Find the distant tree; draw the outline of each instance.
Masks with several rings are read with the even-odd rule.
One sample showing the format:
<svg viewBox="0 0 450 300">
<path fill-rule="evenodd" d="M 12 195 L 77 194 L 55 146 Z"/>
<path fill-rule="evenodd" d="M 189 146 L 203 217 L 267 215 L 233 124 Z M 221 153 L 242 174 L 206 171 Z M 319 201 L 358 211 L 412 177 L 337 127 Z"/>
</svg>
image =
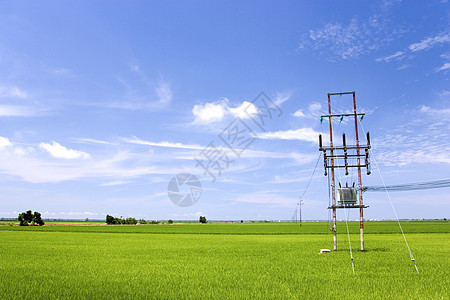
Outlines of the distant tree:
<svg viewBox="0 0 450 300">
<path fill-rule="evenodd" d="M 110 225 L 115 224 L 114 221 L 114 217 L 110 215 L 107 215 L 106 218 L 106 224 Z"/>
<path fill-rule="evenodd" d="M 27 210 L 29 211 L 26 211 L 25 215 L 25 219 L 28 223 L 32 223 L 33 221 L 33 214 L 31 210 Z"/>
<path fill-rule="evenodd" d="M 140 219 L 139 222 L 139 224 L 147 224 L 147 221 L 144 219 Z"/>
<path fill-rule="evenodd" d="M 85 222 L 89 222 L 89 218 L 87 218 L 86 217 Z"/>
<path fill-rule="evenodd" d="M 28 226 L 28 222 L 26 221 L 26 217 L 25 213 L 20 213 L 18 217 L 19 225 L 22 226 Z"/>
<path fill-rule="evenodd" d="M 42 226 L 44 225 L 44 221 L 42 220 L 41 215 L 39 212 L 35 211 L 33 217 L 33 224 L 38 224 L 36 225 Z"/>
<path fill-rule="evenodd" d="M 123 224 L 126 222 L 121 218 L 116 218 L 118 217 L 114 218 L 113 223 L 114 224 L 120 224 L 118 225 Z"/>
<path fill-rule="evenodd" d="M 134 225 L 138 223 L 138 221 L 134 218 L 129 218 L 125 219 L 125 224 L 130 224 Z"/>
<path fill-rule="evenodd" d="M 242 220 L 239 222 L 243 223 L 245 221 Z"/>
<path fill-rule="evenodd" d="M 31 210 L 29 210 L 26 212 L 20 213 L 18 217 L 19 225 L 22 226 L 27 226 L 31 224 L 34 225 L 38 224 L 37 225 L 41 226 L 45 224 L 41 217 L 41 215 L 40 213 L 36 211 L 33 214 Z"/>
<path fill-rule="evenodd" d="M 168 224 L 173 224 L 173 220 L 169 219 L 168 222 Z"/>
<path fill-rule="evenodd" d="M 156 220 L 152 220 L 151 222 L 150 220 L 150 224 L 159 224 L 160 222 Z"/>
<path fill-rule="evenodd" d="M 130 224 L 134 225 L 138 223 L 138 221 L 134 218 L 126 218 L 126 219 L 114 217 L 110 215 L 107 215 L 106 218 L 106 224 L 111 225 Z"/>
<path fill-rule="evenodd" d="M 206 217 L 202 216 L 200 216 L 199 221 L 199 222 L 203 224 L 206 223 L 207 223 L 207 221 Z"/>
</svg>

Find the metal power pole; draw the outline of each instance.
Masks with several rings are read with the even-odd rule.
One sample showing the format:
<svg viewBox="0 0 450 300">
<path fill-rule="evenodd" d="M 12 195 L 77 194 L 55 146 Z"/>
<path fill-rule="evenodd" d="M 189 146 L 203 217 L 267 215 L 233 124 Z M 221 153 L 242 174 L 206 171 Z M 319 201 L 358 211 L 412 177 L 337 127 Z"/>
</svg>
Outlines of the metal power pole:
<svg viewBox="0 0 450 300">
<path fill-rule="evenodd" d="M 334 156 L 333 145 L 333 135 L 332 126 L 331 103 L 331 95 L 332 94 L 328 93 L 328 108 L 329 114 L 328 119 L 329 117 L 330 144 L 331 166 L 331 174 L 332 196 L 332 207 L 333 225 L 332 229 L 333 235 L 333 248 L 335 252 L 337 249 L 337 237 L 336 214 L 336 203 L 335 180 Z"/>
<path fill-rule="evenodd" d="M 299 202 L 297 203 L 299 206 L 299 218 L 300 226 L 302 226 L 302 218 L 301 207 L 304 203 L 302 202 L 304 201 L 300 199 L 302 198 L 299 198 Z"/>
<path fill-rule="evenodd" d="M 353 92 L 353 100 L 354 114 L 355 128 L 356 146 L 357 160 L 358 180 L 359 194 L 360 216 L 360 235 L 361 247 L 361 251 L 364 251 L 364 232 L 363 205 L 363 200 L 362 193 L 363 191 L 361 175 L 360 158 L 360 150 L 359 143 L 357 118 L 358 118 L 356 107 L 356 99 L 355 92 Z"/>
<path fill-rule="evenodd" d="M 324 118 L 328 118 L 329 126 L 330 146 L 325 148 L 322 144 L 322 135 L 319 136 L 319 151 L 323 151 L 325 174 L 327 177 L 327 170 L 331 168 L 331 188 L 332 202 L 329 209 L 332 209 L 333 217 L 333 225 L 331 229 L 333 233 L 333 244 L 334 250 L 337 250 L 336 210 L 339 208 L 360 208 L 360 229 L 361 251 L 364 251 L 364 226 L 363 209 L 368 207 L 364 205 L 362 193 L 363 192 L 361 168 L 367 168 L 367 175 L 370 175 L 369 162 L 369 152 L 370 146 L 369 133 L 367 133 L 367 145 L 361 145 L 359 140 L 358 125 L 358 117 L 364 117 L 365 113 L 357 113 L 356 104 L 356 96 L 354 90 L 353 92 L 333 93 L 328 93 L 328 115 L 321 116 L 321 122 Z M 339 117 L 342 121 L 345 116 L 353 116 L 355 124 L 355 145 L 347 145 L 344 132 L 342 146 L 337 146 L 333 145 L 333 138 L 332 117 Z M 339 188 L 339 204 L 336 203 L 336 193 L 335 168 L 345 168 L 345 175 L 349 175 L 348 168 L 357 168 L 358 172 L 358 180 L 359 202 L 357 205 L 355 188 Z M 332 114 L 331 103 L 331 96 L 338 95 L 340 96 L 349 94 L 353 96 L 353 113 L 337 114 Z M 349 192 L 354 195 L 350 199 L 346 199 Z M 363 164 L 361 158 L 365 159 Z M 364 150 L 364 155 L 360 152 Z M 349 160 L 354 163 L 349 164 Z M 356 158 L 356 164 L 353 162 Z"/>
</svg>

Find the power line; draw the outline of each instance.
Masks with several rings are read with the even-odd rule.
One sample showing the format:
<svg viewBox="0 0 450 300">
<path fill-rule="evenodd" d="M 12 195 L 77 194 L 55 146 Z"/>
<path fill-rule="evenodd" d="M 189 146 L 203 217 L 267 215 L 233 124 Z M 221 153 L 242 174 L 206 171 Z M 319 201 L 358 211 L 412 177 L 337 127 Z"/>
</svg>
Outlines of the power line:
<svg viewBox="0 0 450 300">
<path fill-rule="evenodd" d="M 318 161 L 319 162 L 322 155 L 322 153 L 320 153 L 317 160 L 313 171 L 310 178 L 309 179 L 308 183 L 303 193 L 300 197 L 300 199 L 304 199 L 303 198 L 307 191 L 310 185 L 313 178 L 318 165 Z"/>
<path fill-rule="evenodd" d="M 446 188 L 450 187 L 450 179 L 444 179 L 442 180 L 437 180 L 433 181 L 423 182 L 404 184 L 393 185 L 381 186 L 372 186 L 364 187 L 364 191 L 374 192 L 395 191 L 401 191 L 420 190 L 433 189 L 442 188 Z"/>
</svg>

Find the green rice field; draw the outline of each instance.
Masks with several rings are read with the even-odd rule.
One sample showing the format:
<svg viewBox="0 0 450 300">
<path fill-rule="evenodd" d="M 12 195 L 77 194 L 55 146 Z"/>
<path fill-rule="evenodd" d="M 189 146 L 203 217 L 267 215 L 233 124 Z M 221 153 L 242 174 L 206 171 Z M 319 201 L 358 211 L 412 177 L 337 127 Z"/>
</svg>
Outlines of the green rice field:
<svg viewBox="0 0 450 300">
<path fill-rule="evenodd" d="M 408 242 L 415 257 L 420 274 L 416 272 L 403 238 L 396 222 L 366 222 L 365 252 L 359 252 L 359 223 L 350 222 L 350 236 L 355 266 L 355 275 L 352 270 L 345 223 L 338 223 L 338 251 L 325 254 L 317 254 L 321 248 L 332 249 L 332 236 L 326 222 L 308 222 L 301 226 L 291 223 L 234 223 L 139 225 L 102 225 L 93 223 L 88 226 L 77 225 L 32 227 L 9 226 L 6 222 L 0 228 L 0 299 L 165 299 L 347 299 L 357 298 L 380 299 L 448 299 L 450 295 L 449 289 L 450 267 L 450 224 L 446 222 L 402 222 Z"/>
</svg>

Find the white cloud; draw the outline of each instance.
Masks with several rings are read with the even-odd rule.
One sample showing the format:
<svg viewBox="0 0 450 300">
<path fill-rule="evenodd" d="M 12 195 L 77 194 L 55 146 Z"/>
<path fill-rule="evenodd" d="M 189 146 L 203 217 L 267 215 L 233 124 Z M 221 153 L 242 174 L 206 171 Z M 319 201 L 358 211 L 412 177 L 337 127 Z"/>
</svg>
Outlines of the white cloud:
<svg viewBox="0 0 450 300">
<path fill-rule="evenodd" d="M 201 150 L 205 148 L 199 145 L 190 145 L 179 143 L 175 143 L 166 141 L 158 142 L 154 142 L 142 140 L 134 137 L 135 138 L 129 139 L 125 139 L 125 142 L 133 144 L 144 145 L 158 147 L 174 148 L 183 149 L 188 149 Z"/>
<path fill-rule="evenodd" d="M 28 117 L 36 115 L 38 111 L 29 107 L 25 106 L 5 105 L 0 105 L 0 117 Z"/>
<path fill-rule="evenodd" d="M 12 144 L 9 140 L 8 138 L 2 137 L 0 135 L 0 149 L 7 147 L 13 146 L 12 145 Z"/>
<path fill-rule="evenodd" d="M 299 140 L 317 143 L 318 141 L 318 137 L 320 133 L 316 131 L 311 128 L 299 128 L 301 129 L 293 130 L 281 131 L 262 133 L 258 133 L 258 138 L 263 139 L 271 139 L 292 140 Z"/>
<path fill-rule="evenodd" d="M 316 157 L 315 155 L 300 153 L 293 152 L 289 153 L 283 152 L 270 152 L 268 151 L 254 150 L 247 149 L 242 151 L 242 157 L 249 158 L 279 159 L 291 159 L 300 164 L 308 163 Z M 166 141 L 160 142 L 154 142 L 142 140 L 134 137 L 130 139 L 124 139 L 125 142 L 133 144 L 150 146 L 157 147 L 180 149 L 197 150 L 204 150 L 205 146 L 198 145 L 192 144 L 186 144 L 175 142 L 170 142 Z M 172 159 L 182 159 L 191 160 L 194 158 L 190 152 L 189 154 L 185 154 L 177 155 L 171 154 L 170 157 Z M 231 157 L 235 155 L 231 149 L 225 148 L 220 149 Z M 240 149 L 235 149 L 236 151 L 240 152 Z"/>
<path fill-rule="evenodd" d="M 45 143 L 41 143 L 40 142 L 39 147 L 45 150 L 50 153 L 50 154 L 56 158 L 71 159 L 87 159 L 91 157 L 88 153 L 76 150 L 70 149 L 68 149 L 58 143 L 53 141 L 51 144 Z"/>
<path fill-rule="evenodd" d="M 292 92 L 277 92 L 274 101 L 275 105 L 280 106 L 285 102 L 289 100 L 291 98 L 292 94 Z"/>
<path fill-rule="evenodd" d="M 16 87 L 12 87 L 0 86 L 0 98 L 27 98 L 28 96 L 26 92 Z"/>
<path fill-rule="evenodd" d="M 131 71 L 134 72 L 140 72 L 140 68 L 139 64 L 135 63 L 131 63 L 130 66 L 129 65 Z"/>
<path fill-rule="evenodd" d="M 388 62 L 395 59 L 398 60 L 403 58 L 405 53 L 404 51 L 397 51 L 396 53 L 388 56 L 376 59 L 376 61 L 383 61 Z"/>
<path fill-rule="evenodd" d="M 442 97 L 446 97 L 450 96 L 450 91 L 446 90 L 442 90 L 442 91 L 438 93 L 437 92 L 438 96 Z"/>
<path fill-rule="evenodd" d="M 382 61 L 389 62 L 393 60 L 399 60 L 403 58 L 406 54 L 408 50 L 412 53 L 420 52 L 421 51 L 428 50 L 437 45 L 446 43 L 450 43 L 450 32 L 444 32 L 432 37 L 426 38 L 419 42 L 410 44 L 406 50 L 398 51 L 394 54 L 376 59 L 378 62 Z M 435 70 L 437 72 L 446 70 L 450 68 L 450 63 L 446 63 Z M 408 65 L 404 65 L 396 69 L 401 70 L 410 66 Z M 445 53 L 440 56 L 447 59 L 449 55 Z"/>
<path fill-rule="evenodd" d="M 159 100 L 158 101 L 159 105 L 166 106 L 171 102 L 173 95 L 173 94 L 168 84 L 164 82 L 160 82 L 158 86 L 157 86 L 155 90 L 157 94 Z"/>
<path fill-rule="evenodd" d="M 431 107 L 425 105 L 421 105 L 419 108 L 419 111 L 425 113 L 432 115 L 434 115 L 445 116 L 450 117 L 450 109 L 446 108 L 440 109 L 431 108 Z"/>
<path fill-rule="evenodd" d="M 361 34 L 357 20 L 354 18 L 347 26 L 337 23 L 333 24 L 329 23 L 323 27 L 319 29 L 309 31 L 309 38 L 313 41 L 319 44 L 330 45 L 335 52 L 343 59 L 346 59 L 357 56 L 362 52 L 362 48 L 360 43 L 357 41 L 361 39 Z"/>
<path fill-rule="evenodd" d="M 194 123 L 200 124 L 204 124 L 217 122 L 221 121 L 228 115 L 230 115 L 244 119 L 246 118 L 250 118 L 250 116 L 258 113 L 258 110 L 254 104 L 250 102 L 244 101 L 239 106 L 235 107 L 230 107 L 228 99 L 224 98 L 223 100 L 219 101 L 206 103 L 202 105 L 200 104 L 193 106 L 192 112 L 195 117 Z"/>
<path fill-rule="evenodd" d="M 130 183 L 130 181 L 120 180 L 116 181 L 107 182 L 99 185 L 102 186 L 114 186 L 128 184 Z"/>
<path fill-rule="evenodd" d="M 440 57 L 445 59 L 450 60 L 450 52 L 448 52 L 441 54 Z"/>
<path fill-rule="evenodd" d="M 404 125 L 393 128 L 384 136 L 374 138 L 372 143 L 374 154 L 379 164 L 391 166 L 399 166 L 414 165 L 417 170 L 417 165 L 434 163 L 442 165 L 441 163 L 450 164 L 450 156 L 448 152 L 450 136 L 449 137 L 450 127 L 450 108 L 435 108 L 423 105 L 418 108 L 418 111 L 413 112 L 415 116 L 419 115 L 415 120 L 409 123 L 406 131 Z"/>
<path fill-rule="evenodd" d="M 299 109 L 292 114 L 294 117 L 303 118 L 314 118 L 318 117 L 319 113 L 322 108 L 322 106 L 321 104 L 317 102 L 314 102 L 308 105 L 308 111 L 309 112 L 305 113 L 305 109 Z"/>
<path fill-rule="evenodd" d="M 107 182 L 121 181 L 128 179 L 141 177 L 146 175 L 159 174 L 169 175 L 184 171 L 189 172 L 193 171 L 183 166 L 170 167 L 156 166 L 160 161 L 151 156 L 146 155 L 132 154 L 125 152 L 119 152 L 112 155 L 104 156 L 95 160 L 75 160 L 71 159 L 55 161 L 50 161 L 45 157 L 40 157 L 38 152 L 27 155 L 18 155 L 14 149 L 3 149 L 0 157 L 0 167 L 1 173 L 22 178 L 23 181 L 34 183 L 54 183 L 68 181 L 87 179 L 92 179 L 107 180 Z M 148 161 L 154 159 L 152 163 Z"/>
<path fill-rule="evenodd" d="M 444 43 L 449 43 L 450 41 L 450 33 L 448 32 L 443 32 L 445 33 L 441 33 L 434 37 L 430 37 L 426 38 L 420 42 L 411 44 L 407 47 L 410 51 L 415 52 L 429 49 L 436 45 Z"/>
<path fill-rule="evenodd" d="M 234 116 L 242 119 L 249 118 L 249 115 L 254 115 L 258 113 L 258 110 L 254 104 L 246 101 L 244 101 L 239 107 L 233 108 L 228 108 L 228 111 Z"/>
<path fill-rule="evenodd" d="M 346 60 L 355 58 L 361 55 L 370 53 L 385 45 L 389 44 L 394 38 L 400 35 L 402 31 L 398 26 L 394 26 L 388 17 L 385 16 L 387 10 L 383 9 L 375 13 L 370 18 L 364 18 L 362 22 L 357 17 L 353 17 L 347 24 L 338 22 L 334 23 L 328 23 L 319 28 L 309 30 L 309 34 L 304 36 L 298 47 L 299 50 L 312 50 L 319 53 L 326 52 L 327 58 L 331 60 L 340 59 Z"/>
<path fill-rule="evenodd" d="M 442 71 L 450 69 L 450 62 L 448 62 L 446 63 L 440 67 L 436 69 L 436 72 Z"/>
<path fill-rule="evenodd" d="M 62 68 L 58 69 L 51 69 L 50 72 L 56 75 L 70 75 L 72 74 L 70 70 L 65 68 Z"/>
<path fill-rule="evenodd" d="M 80 143 L 93 144 L 97 144 L 112 145 L 113 143 L 111 142 L 100 140 L 89 138 L 71 138 L 76 142 Z"/>
<path fill-rule="evenodd" d="M 203 105 L 199 104 L 194 106 L 192 112 L 196 118 L 194 123 L 210 123 L 220 121 L 223 119 L 226 114 L 227 110 L 226 101 L 221 101 L 219 102 L 207 103 Z"/>
<path fill-rule="evenodd" d="M 207 124 L 221 121 L 229 115 L 243 119 L 250 118 L 259 113 L 257 106 L 252 103 L 253 102 L 244 101 L 236 106 L 231 106 L 230 102 L 226 97 L 221 100 L 213 102 L 208 102 L 204 104 L 198 104 L 193 107 L 192 112 L 195 117 L 194 123 L 199 124 Z M 279 109 L 278 107 L 288 100 L 289 100 L 292 94 L 291 92 L 279 92 L 275 94 L 275 101 L 269 100 L 275 105 L 270 108 L 273 109 Z"/>
<path fill-rule="evenodd" d="M 313 103 L 309 105 L 309 110 L 313 112 L 320 110 L 322 107 L 323 106 L 319 103 Z"/>
<path fill-rule="evenodd" d="M 173 93 L 168 82 L 161 81 L 156 85 L 147 79 L 146 77 L 140 70 L 134 71 L 139 75 L 139 79 L 129 80 L 121 78 L 116 79 L 121 83 L 125 90 L 124 99 L 117 101 L 109 101 L 106 103 L 95 103 L 94 105 L 120 109 L 135 110 L 160 110 L 165 108 L 170 105 L 173 97 Z M 87 105 L 93 105 L 91 102 Z"/>
<path fill-rule="evenodd" d="M 293 116 L 301 118 L 305 117 L 307 116 L 303 113 L 302 109 L 298 109 L 293 115 Z"/>
<path fill-rule="evenodd" d="M 409 64 L 405 64 L 400 66 L 395 70 L 403 70 L 408 68 L 411 66 Z"/>
</svg>

